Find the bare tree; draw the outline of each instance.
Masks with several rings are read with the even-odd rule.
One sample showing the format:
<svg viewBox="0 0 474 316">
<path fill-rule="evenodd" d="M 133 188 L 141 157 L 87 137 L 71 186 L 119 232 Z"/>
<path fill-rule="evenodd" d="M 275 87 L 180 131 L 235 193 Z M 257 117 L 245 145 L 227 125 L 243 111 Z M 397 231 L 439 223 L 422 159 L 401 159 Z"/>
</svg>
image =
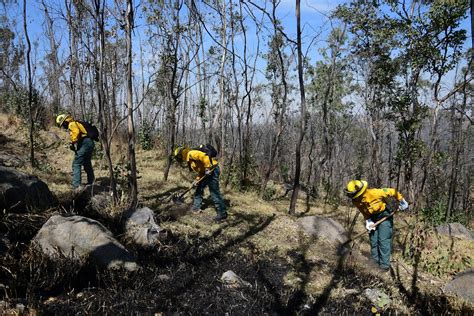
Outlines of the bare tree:
<svg viewBox="0 0 474 316">
<path fill-rule="evenodd" d="M 296 9 L 297 31 L 297 46 L 298 68 L 298 74 L 300 93 L 300 113 L 299 138 L 296 145 L 295 160 L 295 171 L 293 189 L 289 210 L 289 214 L 295 215 L 295 208 L 300 186 L 301 164 L 301 149 L 305 134 L 306 130 L 306 105 L 305 92 L 303 70 L 303 57 L 301 43 L 301 30 L 300 7 L 300 0 L 296 0 Z"/>
<path fill-rule="evenodd" d="M 49 40 L 50 46 L 50 51 L 48 55 L 48 59 L 51 69 L 48 70 L 48 86 L 51 93 L 53 97 L 51 110 L 53 114 L 57 114 L 61 103 L 60 82 L 59 78 L 60 78 L 61 65 L 60 65 L 58 57 L 58 49 L 59 45 L 56 40 L 55 35 L 53 19 L 51 17 L 48 8 L 44 0 L 42 0 L 43 9 L 44 11 L 46 32 L 45 33 Z"/>
<path fill-rule="evenodd" d="M 127 89 L 128 129 L 128 157 L 130 170 L 129 181 L 129 208 L 136 208 L 138 201 L 137 171 L 135 152 L 135 131 L 133 115 L 133 91 L 132 68 L 132 31 L 134 27 L 134 21 L 133 0 L 127 0 L 126 23 L 125 22 L 126 28 L 127 64 Z"/>
<path fill-rule="evenodd" d="M 268 165 L 263 178 L 260 190 L 262 196 L 264 192 L 271 175 L 276 156 L 280 146 L 281 138 L 285 128 L 285 120 L 288 98 L 289 87 L 288 89 L 287 76 L 288 68 L 284 53 L 285 37 L 282 31 L 282 27 L 277 19 L 276 12 L 279 2 L 276 0 L 272 0 L 272 11 L 271 18 L 273 29 L 273 36 L 270 45 L 271 50 L 269 54 L 269 64 L 267 67 L 271 72 L 274 71 L 274 74 L 269 74 L 275 78 L 275 82 L 272 83 L 273 106 L 275 107 L 274 114 L 276 126 L 269 158 Z"/>
<path fill-rule="evenodd" d="M 27 66 L 28 95 L 28 100 L 29 122 L 29 132 L 30 154 L 30 165 L 35 168 L 36 164 L 35 161 L 34 148 L 34 139 L 33 135 L 34 131 L 33 94 L 32 69 L 31 71 L 31 56 L 30 58 L 31 50 L 31 44 L 28 32 L 27 21 L 27 17 L 26 0 L 23 0 L 23 22 L 25 37 L 27 44 L 26 60 Z"/>
</svg>

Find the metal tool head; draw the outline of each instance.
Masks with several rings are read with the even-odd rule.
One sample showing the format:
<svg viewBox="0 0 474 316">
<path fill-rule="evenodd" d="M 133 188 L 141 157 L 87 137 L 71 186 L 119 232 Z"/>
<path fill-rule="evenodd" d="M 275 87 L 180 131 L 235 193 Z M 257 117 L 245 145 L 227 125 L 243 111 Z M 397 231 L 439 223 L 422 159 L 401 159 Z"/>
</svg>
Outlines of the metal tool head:
<svg viewBox="0 0 474 316">
<path fill-rule="evenodd" d="M 185 203 L 184 199 L 182 195 L 183 194 L 178 194 L 176 193 L 172 195 L 172 202 L 175 204 L 180 205 Z"/>
</svg>

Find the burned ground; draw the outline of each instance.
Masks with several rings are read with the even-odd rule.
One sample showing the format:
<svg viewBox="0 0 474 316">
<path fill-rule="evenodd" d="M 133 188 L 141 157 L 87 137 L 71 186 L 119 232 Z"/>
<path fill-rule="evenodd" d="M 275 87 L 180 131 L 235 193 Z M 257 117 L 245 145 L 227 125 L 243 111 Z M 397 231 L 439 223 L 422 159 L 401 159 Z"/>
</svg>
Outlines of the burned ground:
<svg viewBox="0 0 474 316">
<path fill-rule="evenodd" d="M 266 202 L 252 192 L 237 192 L 227 188 L 223 190 L 230 216 L 226 222 L 217 225 L 211 221 L 215 214 L 211 201 L 206 201 L 204 212 L 196 215 L 188 213 L 188 205 L 174 205 L 164 200 L 170 194 L 187 188 L 193 178 L 184 170 L 174 169 L 168 182 L 164 181 L 162 175 L 164 160 L 156 151 L 140 151 L 138 164 L 141 175 L 139 182 L 141 204 L 153 208 L 158 223 L 166 232 L 158 245 L 150 249 L 135 248 L 124 239 L 120 219 L 123 209 L 119 206 L 109 210 L 109 215 L 95 217 L 121 242 L 134 254 L 141 268 L 137 272 L 113 271 L 99 269 L 89 262 L 75 262 L 63 257 L 54 260 L 44 257 L 29 242 L 52 214 L 70 215 L 82 212 L 80 204 L 71 202 L 74 196 L 68 189 L 71 154 L 64 148 L 60 147 L 47 155 L 39 156 L 43 166 L 54 166 L 43 171 L 22 167 L 23 171 L 35 174 L 45 181 L 58 198 L 60 206 L 39 213 L 32 210 L 23 214 L 4 213 L 0 215 L 0 298 L 13 311 L 17 303 L 25 304 L 27 311 L 35 311 L 40 314 L 130 314 L 134 313 L 259 315 L 264 314 L 292 315 L 337 314 L 369 314 L 371 304 L 362 294 L 366 288 L 376 288 L 382 290 L 390 296 L 392 303 L 384 313 L 419 314 L 446 314 L 473 313 L 473 306 L 442 293 L 440 288 L 456 272 L 467 267 L 462 262 L 472 254 L 474 247 L 472 243 L 438 236 L 432 233 L 429 227 L 405 226 L 411 215 L 405 214 L 396 219 L 395 228 L 393 270 L 384 276 L 367 264 L 368 243 L 365 236 L 356 242 L 352 252 L 340 256 L 334 246 L 323 240 L 314 240 L 301 231 L 294 218 L 286 214 L 288 203 L 287 197 Z M 311 201 L 307 204 L 304 196 L 298 201 L 298 209 L 309 215 L 325 216 L 337 220 L 347 228 L 351 226 L 356 213 L 353 209 Z M 239 288 L 229 288 L 219 280 L 221 275 L 230 269 L 249 284 Z M 95 160 L 96 175 L 100 179 L 106 178 L 106 170 Z M 8 147 L 12 147 L 13 138 L 7 135 L 0 138 Z M 354 228 L 356 234 L 364 229 L 359 219 Z M 451 262 L 444 263 L 445 253 Z"/>
</svg>

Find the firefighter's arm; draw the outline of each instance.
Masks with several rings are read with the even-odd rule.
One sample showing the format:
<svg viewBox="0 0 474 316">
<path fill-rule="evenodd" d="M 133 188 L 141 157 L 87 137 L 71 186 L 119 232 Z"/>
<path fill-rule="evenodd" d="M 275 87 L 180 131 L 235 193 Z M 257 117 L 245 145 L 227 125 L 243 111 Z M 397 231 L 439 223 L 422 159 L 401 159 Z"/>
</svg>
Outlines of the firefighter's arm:
<svg viewBox="0 0 474 316">
<path fill-rule="evenodd" d="M 74 144 L 78 142 L 81 132 L 76 122 L 71 122 L 68 127 L 70 135 L 71 143 Z"/>
<path fill-rule="evenodd" d="M 402 211 L 407 209 L 409 205 L 408 204 L 408 203 L 400 193 L 396 190 L 392 188 L 387 188 L 382 190 L 389 196 L 396 198 L 399 203 L 399 209 L 402 210 Z"/>
</svg>

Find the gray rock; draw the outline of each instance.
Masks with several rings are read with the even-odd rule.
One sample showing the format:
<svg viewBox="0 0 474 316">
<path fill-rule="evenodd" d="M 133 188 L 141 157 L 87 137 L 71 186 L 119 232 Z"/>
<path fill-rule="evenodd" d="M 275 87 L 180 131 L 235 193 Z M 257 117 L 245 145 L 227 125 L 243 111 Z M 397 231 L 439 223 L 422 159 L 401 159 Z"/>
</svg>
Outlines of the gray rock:
<svg viewBox="0 0 474 316">
<path fill-rule="evenodd" d="M 86 216 L 103 218 L 104 219 L 108 219 L 112 215 L 107 213 L 107 208 L 113 204 L 112 197 L 107 186 L 105 186 L 98 184 L 94 184 L 92 185 L 87 185 L 83 188 L 75 192 L 73 197 L 74 203 L 74 208 L 78 214 Z"/>
<path fill-rule="evenodd" d="M 87 258 L 91 258 L 93 262 L 108 269 L 123 268 L 129 271 L 135 271 L 138 267 L 132 255 L 115 239 L 110 231 L 97 221 L 81 216 L 64 217 L 59 215 L 54 215 L 43 226 L 35 237 L 34 241 L 46 255 L 53 257 L 62 255 L 72 259 Z"/>
<path fill-rule="evenodd" d="M 460 223 L 451 223 L 447 224 L 443 224 L 436 227 L 436 230 L 438 234 L 461 238 L 461 239 L 474 240 L 474 233 Z"/>
<path fill-rule="evenodd" d="M 231 288 L 249 287 L 250 285 L 251 284 L 243 280 L 232 271 L 230 270 L 229 270 L 224 273 L 223 273 L 221 277 L 221 281 L 226 287 Z"/>
<path fill-rule="evenodd" d="M 150 247 L 155 246 L 160 237 L 160 234 L 163 230 L 156 223 L 154 217 L 154 213 L 150 208 L 145 207 L 142 208 L 131 210 L 125 213 L 125 236 L 135 244 L 144 247 Z"/>
<path fill-rule="evenodd" d="M 318 239 L 324 239 L 335 245 L 342 244 L 348 240 L 347 233 L 343 226 L 338 222 L 330 218 L 319 216 L 307 216 L 307 217 L 298 218 L 297 222 L 307 234 Z"/>
<path fill-rule="evenodd" d="M 0 210 L 15 211 L 25 211 L 30 208 L 38 210 L 44 210 L 56 205 L 57 201 L 45 183 L 35 176 L 29 175 L 8 167 L 0 166 Z"/>
<path fill-rule="evenodd" d="M 386 293 L 381 290 L 377 289 L 373 289 L 367 288 L 369 289 L 365 289 L 363 293 L 366 298 L 371 301 L 372 304 L 379 309 L 383 309 L 389 306 L 391 302 L 390 298 Z"/>
<path fill-rule="evenodd" d="M 87 206 L 90 212 L 95 212 L 98 214 L 103 218 L 110 218 L 111 214 L 107 212 L 108 208 L 113 204 L 113 199 L 112 195 L 108 192 L 101 192 L 103 193 L 99 193 L 92 196 Z"/>
<path fill-rule="evenodd" d="M 449 282 L 442 288 L 444 292 L 448 294 L 452 294 L 456 295 L 473 304 L 474 304 L 474 268 L 466 271 L 459 273 L 454 277 L 454 279 Z"/>
</svg>

